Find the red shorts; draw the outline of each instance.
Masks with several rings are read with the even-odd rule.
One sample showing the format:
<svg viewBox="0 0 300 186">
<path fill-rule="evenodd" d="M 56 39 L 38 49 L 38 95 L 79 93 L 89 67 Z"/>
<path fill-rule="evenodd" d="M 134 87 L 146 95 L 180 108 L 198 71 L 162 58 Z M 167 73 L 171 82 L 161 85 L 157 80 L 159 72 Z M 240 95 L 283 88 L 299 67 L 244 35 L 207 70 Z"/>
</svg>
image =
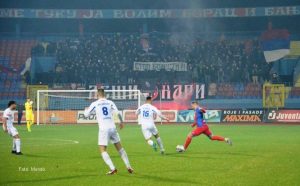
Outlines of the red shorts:
<svg viewBox="0 0 300 186">
<path fill-rule="evenodd" d="M 207 125 L 205 125 L 201 127 L 198 127 L 192 131 L 192 135 L 195 136 L 200 136 L 198 135 L 205 134 L 207 136 L 211 136 L 212 134 Z"/>
</svg>

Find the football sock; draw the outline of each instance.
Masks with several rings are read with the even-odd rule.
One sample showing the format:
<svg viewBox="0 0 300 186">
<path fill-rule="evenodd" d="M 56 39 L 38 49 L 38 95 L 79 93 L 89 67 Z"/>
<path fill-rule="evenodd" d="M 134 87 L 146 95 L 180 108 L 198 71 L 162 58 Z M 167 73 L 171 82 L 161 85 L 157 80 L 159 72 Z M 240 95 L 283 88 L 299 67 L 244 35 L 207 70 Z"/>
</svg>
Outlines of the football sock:
<svg viewBox="0 0 300 186">
<path fill-rule="evenodd" d="M 153 146 L 153 142 L 154 143 L 151 139 L 146 142 L 151 146 Z"/>
<path fill-rule="evenodd" d="M 16 152 L 19 153 L 17 152 L 21 152 L 21 143 L 20 139 L 15 139 Z"/>
<path fill-rule="evenodd" d="M 164 150 L 163 144 L 161 138 L 159 136 L 157 139 L 157 142 L 160 148 L 160 150 Z"/>
<path fill-rule="evenodd" d="M 103 159 L 105 163 L 109 166 L 110 170 L 115 170 L 115 167 L 112 161 L 111 160 L 111 159 L 107 152 L 102 152 L 101 154 Z"/>
<path fill-rule="evenodd" d="M 30 125 L 31 127 L 30 122 L 31 121 L 27 121 L 27 129 L 29 133 L 31 130 Z"/>
<path fill-rule="evenodd" d="M 127 168 L 131 168 L 131 167 L 126 151 L 123 149 L 125 148 L 123 148 L 119 150 L 119 153 L 121 157 Z"/>
<path fill-rule="evenodd" d="M 225 141 L 225 138 L 224 138 L 220 136 L 213 136 L 209 139 L 214 140 L 221 141 Z"/>
<path fill-rule="evenodd" d="M 16 151 L 16 147 L 15 140 L 13 137 L 13 143 L 12 150 L 15 151 Z"/>
<path fill-rule="evenodd" d="M 189 135 L 186 139 L 184 146 L 185 151 L 186 150 L 191 142 L 192 141 L 192 137 L 189 137 Z"/>
</svg>

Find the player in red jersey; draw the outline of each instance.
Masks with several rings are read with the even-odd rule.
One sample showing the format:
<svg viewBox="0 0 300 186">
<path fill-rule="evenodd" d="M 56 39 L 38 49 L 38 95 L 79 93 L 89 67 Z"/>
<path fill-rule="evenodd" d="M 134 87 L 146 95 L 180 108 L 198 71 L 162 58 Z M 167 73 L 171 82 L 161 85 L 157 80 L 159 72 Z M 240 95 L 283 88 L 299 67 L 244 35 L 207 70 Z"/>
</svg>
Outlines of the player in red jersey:
<svg viewBox="0 0 300 186">
<path fill-rule="evenodd" d="M 213 135 L 206 123 L 204 119 L 204 114 L 206 111 L 202 108 L 199 105 L 195 100 L 191 105 L 192 107 L 195 111 L 194 123 L 190 126 L 194 127 L 197 126 L 197 128 L 195 129 L 190 133 L 188 135 L 185 142 L 184 146 L 184 150 L 186 150 L 191 142 L 193 137 L 200 136 L 198 135 L 205 134 L 210 140 L 214 140 L 226 142 L 227 144 L 232 145 L 232 141 L 228 138 L 220 137 L 222 136 L 217 136 Z"/>
</svg>

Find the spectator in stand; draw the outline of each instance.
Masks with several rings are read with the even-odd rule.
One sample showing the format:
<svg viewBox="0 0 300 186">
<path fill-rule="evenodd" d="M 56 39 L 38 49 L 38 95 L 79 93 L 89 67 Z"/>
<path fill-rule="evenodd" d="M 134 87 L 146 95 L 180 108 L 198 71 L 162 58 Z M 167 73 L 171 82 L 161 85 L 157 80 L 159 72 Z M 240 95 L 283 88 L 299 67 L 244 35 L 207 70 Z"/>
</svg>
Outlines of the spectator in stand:
<svg viewBox="0 0 300 186">
<path fill-rule="evenodd" d="M 258 68 L 256 64 L 253 64 L 252 69 L 252 81 L 254 84 L 258 84 Z"/>
</svg>

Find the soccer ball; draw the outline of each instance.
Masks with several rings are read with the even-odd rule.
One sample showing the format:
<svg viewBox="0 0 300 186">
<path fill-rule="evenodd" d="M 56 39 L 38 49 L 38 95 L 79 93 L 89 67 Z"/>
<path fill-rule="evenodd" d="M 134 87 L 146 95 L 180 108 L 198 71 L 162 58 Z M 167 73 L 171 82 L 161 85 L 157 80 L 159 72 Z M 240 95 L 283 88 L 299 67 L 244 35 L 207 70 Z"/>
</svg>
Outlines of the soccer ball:
<svg viewBox="0 0 300 186">
<path fill-rule="evenodd" d="M 183 145 L 177 145 L 176 147 L 176 151 L 179 152 L 184 152 L 184 148 Z"/>
</svg>

